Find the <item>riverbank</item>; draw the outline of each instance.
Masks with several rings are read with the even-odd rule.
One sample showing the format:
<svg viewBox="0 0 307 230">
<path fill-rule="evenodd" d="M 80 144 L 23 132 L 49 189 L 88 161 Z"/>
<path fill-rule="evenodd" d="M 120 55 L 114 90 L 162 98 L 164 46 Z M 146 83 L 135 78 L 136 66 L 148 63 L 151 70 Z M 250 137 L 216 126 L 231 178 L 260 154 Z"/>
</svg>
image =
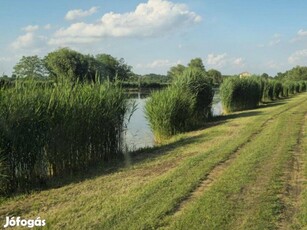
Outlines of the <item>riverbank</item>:
<svg viewBox="0 0 307 230">
<path fill-rule="evenodd" d="M 286 229 L 295 226 L 298 230 L 307 227 L 304 208 L 307 203 L 306 186 L 303 182 L 307 179 L 306 146 L 306 132 L 307 92 L 297 96 L 264 105 L 257 109 L 234 113 L 226 116 L 218 117 L 204 129 L 175 136 L 162 146 L 136 152 L 127 158 L 126 162 L 116 163 L 106 169 L 101 169 L 71 181 L 63 186 L 2 201 L 0 208 L 1 224 L 4 224 L 5 216 L 20 216 L 26 219 L 34 219 L 39 217 L 46 220 L 47 226 L 53 229 L 132 229 L 159 228 L 182 229 L 194 228 L 201 229 L 273 229 L 279 227 Z"/>
</svg>

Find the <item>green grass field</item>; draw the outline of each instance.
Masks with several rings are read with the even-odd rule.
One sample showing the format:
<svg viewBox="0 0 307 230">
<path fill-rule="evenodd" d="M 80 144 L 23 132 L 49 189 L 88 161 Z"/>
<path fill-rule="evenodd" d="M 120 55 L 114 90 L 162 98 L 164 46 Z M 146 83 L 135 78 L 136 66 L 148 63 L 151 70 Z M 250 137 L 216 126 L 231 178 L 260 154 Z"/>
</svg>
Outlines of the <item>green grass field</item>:
<svg viewBox="0 0 307 230">
<path fill-rule="evenodd" d="M 47 228 L 56 229 L 206 229 L 307 229 L 307 92 L 296 96 L 264 105 L 257 109 L 238 112 L 218 118 L 203 129 L 176 136 L 162 146 L 137 152 L 130 157 L 129 163 L 121 162 L 111 164 L 84 175 L 61 181 L 61 185 L 47 190 L 2 200 L 0 206 L 1 225 L 3 226 L 6 216 L 20 216 L 26 219 L 39 217 L 46 220 Z"/>
</svg>

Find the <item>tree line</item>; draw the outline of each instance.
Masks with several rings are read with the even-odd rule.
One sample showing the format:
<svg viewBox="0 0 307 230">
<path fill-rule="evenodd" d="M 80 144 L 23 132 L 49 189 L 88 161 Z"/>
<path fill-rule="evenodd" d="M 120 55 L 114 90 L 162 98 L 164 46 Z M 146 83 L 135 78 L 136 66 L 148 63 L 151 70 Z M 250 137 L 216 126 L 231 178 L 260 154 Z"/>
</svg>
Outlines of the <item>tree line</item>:
<svg viewBox="0 0 307 230">
<path fill-rule="evenodd" d="M 118 59 L 108 54 L 85 55 L 68 48 L 62 48 L 49 53 L 43 58 L 38 57 L 37 55 L 33 56 L 23 56 L 13 69 L 13 78 L 17 78 L 52 79 L 57 81 L 62 80 L 67 80 L 73 82 L 79 81 L 82 82 L 88 81 L 103 80 L 107 78 L 111 81 L 117 80 L 127 80 L 132 74 L 132 67 L 125 63 L 123 58 Z"/>
</svg>

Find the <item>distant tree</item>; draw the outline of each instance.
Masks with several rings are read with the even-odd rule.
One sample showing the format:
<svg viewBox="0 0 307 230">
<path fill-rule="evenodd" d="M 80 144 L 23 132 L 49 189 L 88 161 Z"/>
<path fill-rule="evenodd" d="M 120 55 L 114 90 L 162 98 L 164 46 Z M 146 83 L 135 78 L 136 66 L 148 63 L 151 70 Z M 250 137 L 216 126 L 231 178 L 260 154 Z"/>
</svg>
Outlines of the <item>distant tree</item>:
<svg viewBox="0 0 307 230">
<path fill-rule="evenodd" d="M 266 73 L 264 73 L 260 76 L 263 78 L 268 79 L 269 77 L 270 76 Z"/>
<path fill-rule="evenodd" d="M 116 76 L 116 67 L 118 62 L 117 62 L 116 58 L 108 54 L 98 54 L 97 56 L 96 54 L 96 59 L 103 67 L 101 70 L 103 75 L 107 77 L 111 80 L 114 80 Z"/>
<path fill-rule="evenodd" d="M 124 59 L 122 58 L 121 57 L 118 61 L 118 62 L 115 69 L 116 69 L 116 75 L 119 80 L 125 80 L 129 79 L 132 75 L 132 67 L 126 64 Z"/>
<path fill-rule="evenodd" d="M 286 78 L 293 80 L 299 81 L 300 80 L 307 80 L 307 67 L 303 66 L 297 66 L 295 67 L 290 70 L 286 72 Z"/>
<path fill-rule="evenodd" d="M 193 59 L 189 62 L 188 67 L 190 68 L 197 69 L 195 70 L 206 72 L 205 67 L 201 58 L 195 58 Z"/>
<path fill-rule="evenodd" d="M 104 64 L 98 61 L 94 56 L 90 55 L 85 55 L 85 57 L 87 64 L 88 67 L 86 77 L 89 81 L 104 80 L 106 80 L 105 71 L 106 68 Z"/>
<path fill-rule="evenodd" d="M 283 73 L 280 73 L 279 71 L 275 77 L 276 79 L 281 80 L 293 80 L 297 81 L 302 80 L 307 80 L 307 67 L 305 66 L 297 66 Z"/>
<path fill-rule="evenodd" d="M 207 75 L 210 80 L 211 78 L 211 83 L 214 85 L 220 85 L 222 83 L 223 79 L 221 72 L 218 72 L 220 71 L 213 69 L 211 69 L 207 71 Z"/>
<path fill-rule="evenodd" d="M 58 80 L 59 78 L 69 80 L 73 82 L 77 80 L 82 81 L 86 80 L 86 76 L 88 75 L 88 62 L 86 57 L 80 53 L 72 50 L 68 48 L 62 48 L 50 53 L 46 56 L 44 60 L 47 68 L 51 73 L 54 77 L 55 76 Z"/>
<path fill-rule="evenodd" d="M 180 64 L 178 64 L 178 65 L 171 67 L 169 71 L 167 72 L 167 76 L 172 79 L 174 79 L 182 74 L 186 68 L 184 65 Z"/>
<path fill-rule="evenodd" d="M 19 78 L 30 78 L 28 77 L 37 78 L 46 77 L 48 73 L 47 69 L 46 68 L 42 59 L 41 59 L 36 55 L 34 56 L 23 56 L 20 60 L 13 68 L 13 75 Z"/>
<path fill-rule="evenodd" d="M 98 54 L 97 56 L 96 54 L 96 59 L 101 65 L 102 69 L 102 75 L 109 78 L 112 82 L 116 79 L 121 80 L 126 80 L 130 77 L 132 76 L 132 67 L 126 64 L 124 59 L 122 58 L 118 59 L 114 57 L 109 54 Z"/>
</svg>

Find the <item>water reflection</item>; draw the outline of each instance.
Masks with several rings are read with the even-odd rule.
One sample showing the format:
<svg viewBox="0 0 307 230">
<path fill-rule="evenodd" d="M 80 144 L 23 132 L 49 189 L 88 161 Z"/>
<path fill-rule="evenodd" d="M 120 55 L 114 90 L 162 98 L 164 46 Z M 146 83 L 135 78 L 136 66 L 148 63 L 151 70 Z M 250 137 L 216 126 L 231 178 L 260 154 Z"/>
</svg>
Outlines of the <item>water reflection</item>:
<svg viewBox="0 0 307 230">
<path fill-rule="evenodd" d="M 132 151 L 137 149 L 146 147 L 150 147 L 154 145 L 154 137 L 152 132 L 145 117 L 144 109 L 146 102 L 148 94 L 146 95 L 138 93 L 136 98 L 132 98 L 128 100 L 132 100 L 136 103 L 137 107 L 133 114 L 132 115 L 128 124 L 127 125 L 127 129 L 125 133 L 125 141 L 126 147 L 128 151 Z"/>
<path fill-rule="evenodd" d="M 142 93 L 138 92 L 138 93 L 129 94 L 128 96 L 132 102 L 134 102 L 138 105 L 135 111 L 132 115 L 126 129 L 124 138 L 127 151 L 131 151 L 136 150 L 140 148 L 148 147 L 152 147 L 154 144 L 154 138 L 153 134 L 145 117 L 144 108 L 149 95 L 149 93 Z M 215 117 L 222 113 L 222 106 L 219 95 L 218 91 L 216 90 L 213 100 L 212 113 Z"/>
</svg>

